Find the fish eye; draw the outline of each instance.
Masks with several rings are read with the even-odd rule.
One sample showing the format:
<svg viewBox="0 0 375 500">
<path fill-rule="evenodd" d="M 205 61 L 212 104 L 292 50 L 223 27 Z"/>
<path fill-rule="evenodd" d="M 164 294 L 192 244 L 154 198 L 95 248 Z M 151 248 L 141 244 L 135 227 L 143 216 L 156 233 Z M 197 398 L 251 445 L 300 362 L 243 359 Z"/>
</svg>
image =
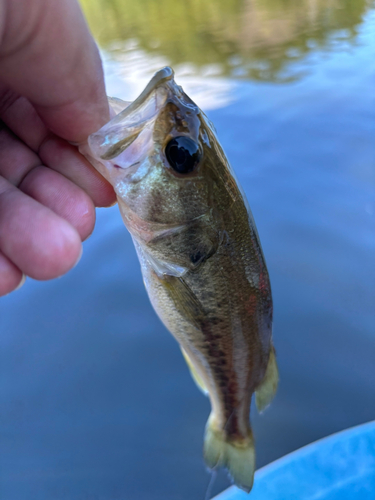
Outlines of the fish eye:
<svg viewBox="0 0 375 500">
<path fill-rule="evenodd" d="M 199 162 L 201 155 L 199 145 L 189 137 L 183 136 L 178 136 L 169 141 L 165 149 L 165 153 L 170 166 L 177 172 L 181 174 L 191 173 Z"/>
</svg>

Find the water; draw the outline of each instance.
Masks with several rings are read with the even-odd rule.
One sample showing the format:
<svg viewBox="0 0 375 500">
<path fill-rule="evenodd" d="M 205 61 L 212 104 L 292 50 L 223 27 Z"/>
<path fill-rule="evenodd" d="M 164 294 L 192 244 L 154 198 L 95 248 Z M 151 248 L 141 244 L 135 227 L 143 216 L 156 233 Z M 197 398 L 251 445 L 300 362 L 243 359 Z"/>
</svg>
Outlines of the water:
<svg viewBox="0 0 375 500">
<path fill-rule="evenodd" d="M 155 70 L 168 63 L 176 68 L 176 79 L 214 122 L 223 146 L 246 193 L 255 216 L 272 281 L 275 307 L 274 333 L 281 376 L 280 390 L 272 406 L 261 416 L 252 414 L 257 450 L 257 466 L 261 466 L 305 444 L 336 431 L 373 419 L 375 414 L 375 202 L 375 5 L 364 1 L 222 0 L 179 2 L 81 0 L 101 45 L 109 94 L 132 100 Z M 64 278 L 43 284 L 29 279 L 23 289 L 0 300 L 1 445 L 0 450 L 0 500 L 67 500 L 178 500 L 203 499 L 210 479 L 202 461 L 202 437 L 210 406 L 191 380 L 176 343 L 160 323 L 148 302 L 133 246 L 115 207 L 98 211 L 96 232 L 84 245 L 84 255 L 78 266 Z M 230 484 L 225 473 L 219 473 L 213 484 L 212 496 Z"/>
</svg>

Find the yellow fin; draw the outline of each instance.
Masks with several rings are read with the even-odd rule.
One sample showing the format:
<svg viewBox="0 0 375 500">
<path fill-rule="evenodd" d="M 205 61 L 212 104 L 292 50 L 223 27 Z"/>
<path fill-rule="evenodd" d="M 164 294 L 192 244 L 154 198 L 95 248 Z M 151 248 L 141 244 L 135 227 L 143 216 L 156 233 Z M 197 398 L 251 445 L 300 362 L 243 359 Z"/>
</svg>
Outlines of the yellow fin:
<svg viewBox="0 0 375 500">
<path fill-rule="evenodd" d="M 188 355 L 185 350 L 181 347 L 181 351 L 190 371 L 192 377 L 199 389 L 206 395 L 208 395 L 208 391 L 202 379 L 198 373 L 197 372 Z"/>
<path fill-rule="evenodd" d="M 275 352 L 273 345 L 271 348 L 269 359 L 264 378 L 263 379 L 257 388 L 255 392 L 255 399 L 257 408 L 260 413 L 270 404 L 276 393 L 278 385 L 279 378 Z"/>
<path fill-rule="evenodd" d="M 216 430 L 211 417 L 207 423 L 204 442 L 204 456 L 206 464 L 211 468 L 222 467 L 226 467 L 236 486 L 249 493 L 252 487 L 253 483 L 255 467 L 255 449 L 252 434 L 250 434 L 246 440 L 240 441 L 232 440 L 225 435 L 225 431 Z"/>
</svg>

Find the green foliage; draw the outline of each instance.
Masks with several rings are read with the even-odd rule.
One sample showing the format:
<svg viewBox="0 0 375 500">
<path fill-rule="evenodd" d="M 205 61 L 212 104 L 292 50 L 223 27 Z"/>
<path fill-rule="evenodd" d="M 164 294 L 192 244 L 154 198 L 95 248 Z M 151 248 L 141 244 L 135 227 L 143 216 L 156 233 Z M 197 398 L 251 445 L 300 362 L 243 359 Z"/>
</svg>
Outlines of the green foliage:
<svg viewBox="0 0 375 500">
<path fill-rule="evenodd" d="M 223 74 L 236 74 L 234 61 L 240 61 L 240 70 L 236 75 L 271 81 L 285 79 L 285 69 L 290 62 L 301 57 L 309 51 L 312 44 L 326 45 L 335 31 L 340 30 L 348 40 L 356 35 L 356 28 L 370 4 L 365 0 L 80 0 L 91 28 L 101 46 L 110 50 L 114 41 L 136 39 L 141 48 L 148 52 L 166 56 L 172 65 L 185 62 L 192 63 L 199 67 L 209 64 L 221 64 Z"/>
</svg>

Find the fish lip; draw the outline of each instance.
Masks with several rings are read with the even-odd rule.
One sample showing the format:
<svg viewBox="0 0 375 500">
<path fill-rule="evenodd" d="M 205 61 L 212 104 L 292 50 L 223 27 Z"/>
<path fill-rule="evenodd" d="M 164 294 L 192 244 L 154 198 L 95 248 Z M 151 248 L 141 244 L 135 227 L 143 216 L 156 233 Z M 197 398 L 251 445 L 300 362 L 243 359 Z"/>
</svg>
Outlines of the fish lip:
<svg viewBox="0 0 375 500">
<path fill-rule="evenodd" d="M 166 66 L 155 73 L 144 89 L 136 99 L 99 130 L 88 137 L 88 145 L 92 156 L 98 161 L 107 161 L 110 167 L 122 153 L 132 147 L 132 143 L 136 143 L 146 130 L 151 130 L 160 112 L 167 103 L 173 103 L 185 113 L 191 116 L 200 114 L 200 109 L 174 80 L 174 72 L 171 67 Z M 161 145 L 161 160 L 170 171 L 169 164 L 166 160 L 164 151 L 165 143 Z M 176 132 L 171 134 L 169 139 L 177 135 L 191 136 L 187 133 Z M 125 169 L 135 164 L 130 165 L 125 161 L 126 165 L 119 164 L 114 166 Z M 172 171 L 175 176 L 184 178 L 183 174 L 179 175 Z M 198 168 L 194 175 L 198 175 Z M 122 157 L 122 161 L 126 158 Z"/>
<path fill-rule="evenodd" d="M 118 138 L 111 148 L 111 144 L 112 140 L 110 136 L 117 135 L 117 131 L 123 122 L 130 118 L 131 121 L 131 115 L 144 105 L 154 96 L 156 108 L 157 106 L 157 96 L 158 88 L 162 87 L 166 87 L 166 92 L 170 91 L 169 86 L 170 82 L 174 82 L 174 72 L 172 68 L 167 66 L 156 72 L 139 96 L 133 102 L 117 115 L 113 118 L 99 130 L 89 136 L 88 143 L 94 157 L 100 160 L 111 160 L 119 154 L 113 154 L 117 149 L 117 145 L 124 140 L 123 150 L 130 144 L 126 144 L 126 135 L 122 137 L 122 133 Z M 133 128 L 134 136 L 133 140 L 135 140 L 145 127 L 141 122 L 134 124 Z M 154 118 L 150 117 L 151 122 L 156 117 L 158 110 L 156 109 Z"/>
<path fill-rule="evenodd" d="M 145 88 L 137 98 L 121 113 L 121 117 L 124 118 L 133 112 L 137 108 L 145 102 L 152 92 L 156 90 L 157 87 L 166 82 L 174 79 L 174 72 L 172 68 L 168 66 L 166 66 L 155 73 L 155 74 Z"/>
</svg>

